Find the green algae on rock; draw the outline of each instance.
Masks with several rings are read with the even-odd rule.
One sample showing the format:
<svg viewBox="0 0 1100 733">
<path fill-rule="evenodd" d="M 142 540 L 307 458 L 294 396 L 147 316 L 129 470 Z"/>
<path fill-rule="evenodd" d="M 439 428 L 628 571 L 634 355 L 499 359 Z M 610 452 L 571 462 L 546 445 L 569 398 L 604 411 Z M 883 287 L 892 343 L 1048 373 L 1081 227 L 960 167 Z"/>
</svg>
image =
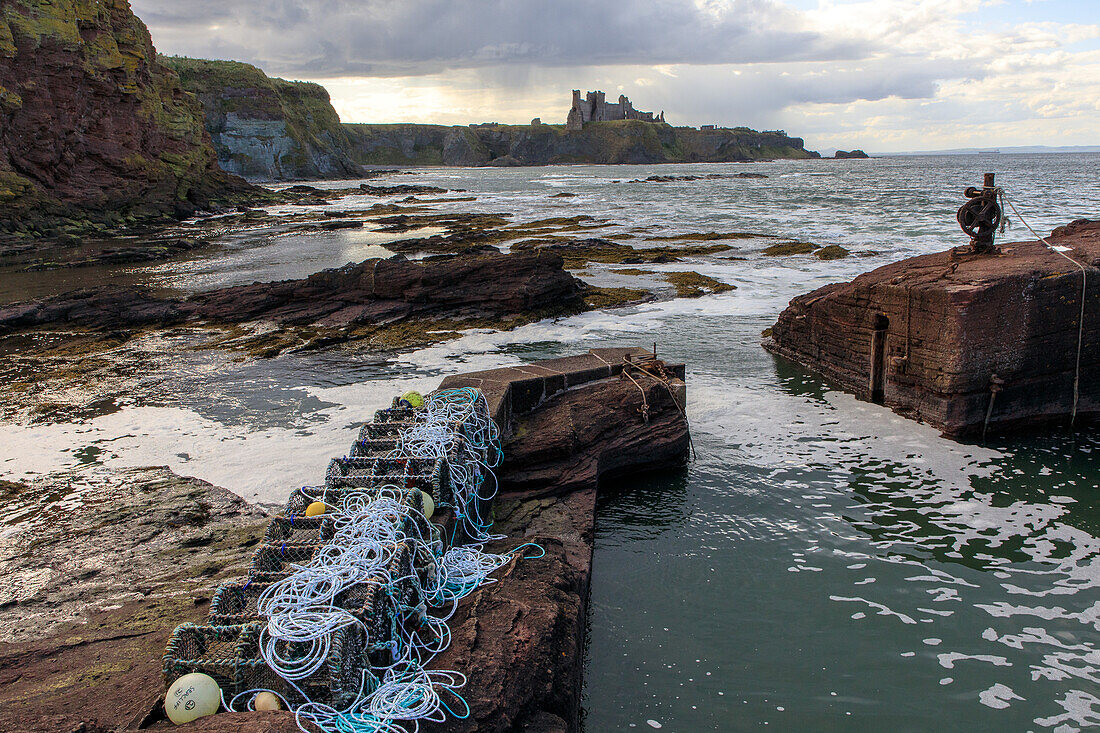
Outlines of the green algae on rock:
<svg viewBox="0 0 1100 733">
<path fill-rule="evenodd" d="M 849 250 L 840 245 L 828 245 L 816 250 L 813 254 L 818 258 L 824 260 L 833 260 L 845 258 L 851 254 Z"/>
<path fill-rule="evenodd" d="M 764 256 L 783 256 L 813 253 L 817 247 L 810 243 L 799 241 L 792 241 L 788 242 L 783 242 L 771 245 L 763 250 Z"/>
<path fill-rule="evenodd" d="M 160 61 L 178 74 L 184 89 L 198 96 L 205 109 L 205 125 L 213 140 L 221 167 L 231 173 L 258 180 L 283 180 L 357 177 L 362 169 L 350 158 L 351 140 L 331 103 L 327 90 L 319 84 L 269 77 L 258 68 L 247 63 L 161 56 Z"/>
<path fill-rule="evenodd" d="M 146 222 L 179 218 L 219 202 L 234 201 L 253 192 L 248 184 L 219 170 L 198 100 L 183 91 L 176 76 L 157 62 L 149 33 L 124 0 L 55 0 L 10 0 L 0 6 L 0 91 L 4 112 L 0 119 L 0 237 L 74 237 L 97 230 L 96 224 L 125 229 Z"/>
<path fill-rule="evenodd" d="M 666 272 L 662 277 L 676 288 L 678 297 L 687 298 L 694 298 L 709 294 L 715 294 L 735 290 L 735 286 L 722 282 L 712 277 L 692 271 Z"/>
</svg>

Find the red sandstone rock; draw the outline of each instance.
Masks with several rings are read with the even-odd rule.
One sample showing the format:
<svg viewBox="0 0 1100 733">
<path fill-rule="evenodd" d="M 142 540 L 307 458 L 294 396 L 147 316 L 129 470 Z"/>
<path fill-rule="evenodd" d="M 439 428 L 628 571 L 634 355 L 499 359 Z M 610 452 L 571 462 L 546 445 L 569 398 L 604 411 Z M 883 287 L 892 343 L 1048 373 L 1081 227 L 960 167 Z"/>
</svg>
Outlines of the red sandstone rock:
<svg viewBox="0 0 1100 733">
<path fill-rule="evenodd" d="M 1036 241 L 1001 245 L 1001 255 L 974 255 L 963 250 L 924 255 L 882 267 L 843 284 L 833 284 L 794 299 L 773 327 L 764 347 L 819 372 L 862 399 L 878 401 L 901 414 L 930 423 L 952 438 L 981 434 L 989 410 L 989 429 L 1005 430 L 1066 421 L 1071 412 L 1081 310 L 1082 276 L 1080 268 Z M 1100 222 L 1081 220 L 1056 230 L 1049 239 L 1089 270 L 1080 366 L 1079 421 L 1100 415 L 1100 271 Z"/>
<path fill-rule="evenodd" d="M 0 333 L 44 326 L 65 325 L 104 329 L 167 325 L 198 319 L 230 323 L 261 320 L 284 325 L 309 325 L 333 328 L 397 322 L 411 318 L 502 318 L 582 308 L 582 283 L 563 270 L 561 257 L 548 252 L 506 254 L 487 252 L 474 256 L 431 258 L 412 262 L 401 257 L 374 259 L 337 269 L 321 271 L 303 279 L 249 284 L 202 293 L 185 300 L 159 298 L 144 288 L 109 288 L 79 291 L 43 299 L 0 307 Z"/>
<path fill-rule="evenodd" d="M 220 171 L 197 98 L 183 91 L 175 74 L 159 64 L 146 27 L 133 15 L 127 0 L 102 0 L 98 2 L 3 0 L 0 4 L 0 232 L 56 233 L 56 225 L 82 220 L 120 224 L 139 219 L 186 215 L 224 195 L 251 189 L 244 181 Z"/>
</svg>

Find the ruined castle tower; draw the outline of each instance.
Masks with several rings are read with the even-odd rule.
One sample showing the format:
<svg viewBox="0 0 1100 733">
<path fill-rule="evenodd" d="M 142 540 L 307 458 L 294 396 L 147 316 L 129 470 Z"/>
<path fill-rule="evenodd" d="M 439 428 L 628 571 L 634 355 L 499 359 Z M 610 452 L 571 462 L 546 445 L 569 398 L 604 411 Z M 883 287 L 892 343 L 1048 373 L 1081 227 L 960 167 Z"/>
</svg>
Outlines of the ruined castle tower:
<svg viewBox="0 0 1100 733">
<path fill-rule="evenodd" d="M 605 93 L 601 91 L 588 91 L 583 101 L 580 95 L 580 90 L 572 90 L 572 105 L 567 117 L 566 130 L 581 130 L 584 124 L 590 122 L 635 119 L 649 122 L 664 121 L 664 112 L 655 118 L 654 113 L 636 110 L 626 95 L 620 95 L 617 103 L 607 103 Z"/>
</svg>

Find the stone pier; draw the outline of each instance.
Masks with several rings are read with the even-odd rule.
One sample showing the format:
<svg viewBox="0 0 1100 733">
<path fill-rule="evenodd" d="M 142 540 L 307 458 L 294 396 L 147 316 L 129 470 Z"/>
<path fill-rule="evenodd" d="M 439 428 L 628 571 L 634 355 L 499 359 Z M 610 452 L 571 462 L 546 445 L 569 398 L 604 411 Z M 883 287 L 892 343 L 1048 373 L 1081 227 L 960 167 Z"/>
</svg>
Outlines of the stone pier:
<svg viewBox="0 0 1100 733">
<path fill-rule="evenodd" d="M 1100 221 L 1081 220 L 1055 230 L 1048 239 L 1074 261 L 1036 241 L 1003 244 L 997 254 L 973 254 L 966 248 L 916 257 L 875 269 L 848 283 L 832 284 L 794 299 L 779 318 L 763 345 L 775 354 L 799 362 L 862 399 L 883 404 L 898 413 L 931 424 L 952 438 L 980 437 L 987 428 L 989 432 L 1068 424 L 1076 400 L 1077 424 L 1097 418 L 1100 409 Z M 1082 324 L 1082 267 L 1087 281 Z"/>
</svg>

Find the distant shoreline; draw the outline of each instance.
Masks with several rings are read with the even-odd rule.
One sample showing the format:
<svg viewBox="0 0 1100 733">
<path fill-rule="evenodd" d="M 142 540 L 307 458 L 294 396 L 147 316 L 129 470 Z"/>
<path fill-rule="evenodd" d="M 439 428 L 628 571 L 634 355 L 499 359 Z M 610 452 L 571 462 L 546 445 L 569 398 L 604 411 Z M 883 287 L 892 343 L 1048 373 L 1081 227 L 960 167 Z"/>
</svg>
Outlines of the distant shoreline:
<svg viewBox="0 0 1100 733">
<path fill-rule="evenodd" d="M 869 153 L 874 157 L 900 157 L 923 156 L 960 155 L 984 155 L 1043 154 L 1055 153 L 1066 154 L 1100 153 L 1100 145 L 1093 146 L 1059 146 L 1055 147 L 1033 146 L 999 147 L 995 152 L 988 148 L 967 148 L 921 151 L 881 152 Z"/>
</svg>

